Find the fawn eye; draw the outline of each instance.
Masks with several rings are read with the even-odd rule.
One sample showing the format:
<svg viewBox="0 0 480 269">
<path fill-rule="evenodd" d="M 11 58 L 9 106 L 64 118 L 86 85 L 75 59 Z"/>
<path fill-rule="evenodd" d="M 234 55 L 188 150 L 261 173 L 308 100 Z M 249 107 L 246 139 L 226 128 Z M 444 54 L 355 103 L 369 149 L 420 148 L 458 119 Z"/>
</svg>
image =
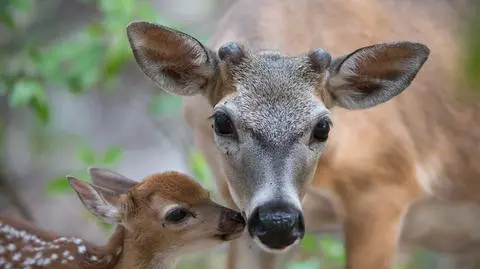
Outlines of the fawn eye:
<svg viewBox="0 0 480 269">
<path fill-rule="evenodd" d="M 226 136 L 227 135 L 232 135 L 234 132 L 234 127 L 232 122 L 228 116 L 226 114 L 222 113 L 217 113 L 213 116 L 214 118 L 214 129 L 217 134 L 220 135 Z"/>
<path fill-rule="evenodd" d="M 190 215 L 190 212 L 187 210 L 183 208 L 174 208 L 167 213 L 165 219 L 170 222 L 175 223 L 177 223 L 183 220 L 188 216 Z"/>
<path fill-rule="evenodd" d="M 323 119 L 319 121 L 314 128 L 313 133 L 313 137 L 317 140 L 323 142 L 327 140 L 330 129 L 330 122 L 328 121 L 329 120 Z"/>
</svg>

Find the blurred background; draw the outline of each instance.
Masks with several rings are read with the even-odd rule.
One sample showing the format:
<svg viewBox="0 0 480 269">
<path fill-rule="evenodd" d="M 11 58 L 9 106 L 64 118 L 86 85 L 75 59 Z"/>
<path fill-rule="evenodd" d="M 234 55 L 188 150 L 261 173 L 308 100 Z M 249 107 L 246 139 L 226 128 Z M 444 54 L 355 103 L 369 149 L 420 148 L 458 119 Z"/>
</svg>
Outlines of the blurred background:
<svg viewBox="0 0 480 269">
<path fill-rule="evenodd" d="M 214 189 L 210 174 L 202 157 L 193 145 L 191 133 L 181 117 L 181 99 L 158 90 L 141 72 L 133 60 L 124 29 L 131 20 L 147 20 L 168 25 L 193 35 L 202 41 L 207 41 L 223 13 L 236 0 L 204 0 L 200 1 L 178 0 L 0 0 L 0 211 L 6 211 L 17 216 L 34 220 L 39 226 L 61 234 L 80 236 L 95 243 L 102 244 L 109 235 L 112 227 L 99 222 L 84 210 L 76 196 L 70 191 L 64 176 L 69 173 L 87 181 L 86 167 L 93 166 L 111 168 L 132 178 L 140 179 L 149 173 L 168 170 L 178 170 L 196 176 L 207 188 Z M 289 269 L 343 268 L 344 252 L 342 242 L 333 235 L 308 235 L 302 243 L 302 251 L 295 260 L 286 265 Z M 404 248 L 397 268 L 480 268 L 473 257 L 461 257 L 429 252 L 424 250 Z M 480 86 L 480 20 L 477 12 L 472 12 L 470 25 L 466 26 L 465 42 L 468 53 L 465 72 L 470 83 Z M 223 268 L 225 259 L 225 245 L 216 251 L 185 257 L 177 268 Z"/>
</svg>

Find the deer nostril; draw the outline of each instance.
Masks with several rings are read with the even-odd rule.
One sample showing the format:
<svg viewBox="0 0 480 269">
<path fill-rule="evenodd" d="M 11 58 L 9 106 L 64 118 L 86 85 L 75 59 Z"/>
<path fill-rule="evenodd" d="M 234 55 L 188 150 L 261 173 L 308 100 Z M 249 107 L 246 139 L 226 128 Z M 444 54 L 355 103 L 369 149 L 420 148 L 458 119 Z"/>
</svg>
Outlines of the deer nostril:
<svg viewBox="0 0 480 269">
<path fill-rule="evenodd" d="M 239 223 L 244 224 L 245 224 L 245 220 L 242 215 L 241 213 L 237 212 L 233 212 L 231 215 L 231 219 Z"/>
</svg>

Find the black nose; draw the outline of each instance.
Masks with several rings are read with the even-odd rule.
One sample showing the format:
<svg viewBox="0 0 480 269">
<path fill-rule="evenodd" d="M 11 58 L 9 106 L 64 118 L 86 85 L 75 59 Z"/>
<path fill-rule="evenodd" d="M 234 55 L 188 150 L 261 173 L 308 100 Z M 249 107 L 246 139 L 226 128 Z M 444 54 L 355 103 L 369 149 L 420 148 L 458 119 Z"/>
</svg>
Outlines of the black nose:
<svg viewBox="0 0 480 269">
<path fill-rule="evenodd" d="M 245 220 L 240 212 L 233 211 L 229 211 L 228 216 L 230 219 L 241 224 L 245 225 Z"/>
<path fill-rule="evenodd" d="M 304 221 L 302 212 L 294 206 L 288 203 L 281 201 L 272 201 L 256 208 L 252 213 L 248 221 L 248 231 L 252 237 L 257 237 L 266 246 L 272 249 L 283 249 L 294 243 L 298 239 L 302 239 L 305 232 Z"/>
</svg>

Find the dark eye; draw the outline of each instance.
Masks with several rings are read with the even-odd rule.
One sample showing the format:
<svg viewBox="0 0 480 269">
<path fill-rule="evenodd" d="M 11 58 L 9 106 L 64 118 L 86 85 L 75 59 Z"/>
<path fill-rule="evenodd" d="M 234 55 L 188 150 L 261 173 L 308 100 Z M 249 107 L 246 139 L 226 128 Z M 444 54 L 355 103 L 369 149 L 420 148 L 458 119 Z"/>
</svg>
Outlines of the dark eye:
<svg viewBox="0 0 480 269">
<path fill-rule="evenodd" d="M 228 116 L 226 114 L 222 113 L 216 113 L 214 116 L 214 129 L 217 134 L 222 135 L 232 135 L 234 132 L 234 127 L 232 122 Z"/>
<path fill-rule="evenodd" d="M 165 218 L 168 221 L 173 223 L 177 223 L 183 220 L 188 216 L 190 215 L 189 211 L 183 208 L 177 208 L 170 210 L 167 214 Z"/>
<path fill-rule="evenodd" d="M 317 140 L 323 142 L 327 140 L 330 129 L 330 125 L 329 121 L 325 120 L 320 120 L 316 125 L 314 128 L 313 133 L 313 137 Z"/>
</svg>

